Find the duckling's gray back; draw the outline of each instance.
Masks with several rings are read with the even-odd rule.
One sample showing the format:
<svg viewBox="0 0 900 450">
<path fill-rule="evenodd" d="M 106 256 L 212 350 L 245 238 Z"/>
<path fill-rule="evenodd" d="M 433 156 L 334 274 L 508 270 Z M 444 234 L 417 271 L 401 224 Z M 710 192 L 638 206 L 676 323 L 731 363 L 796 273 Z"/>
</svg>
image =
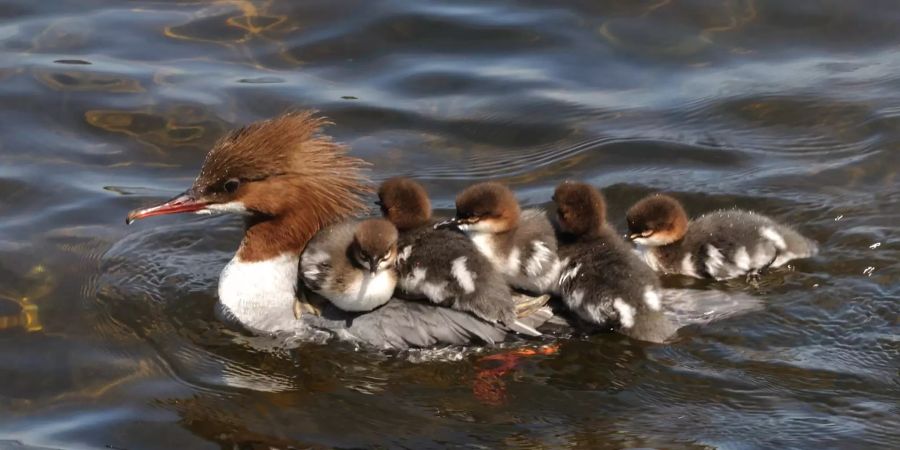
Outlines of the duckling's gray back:
<svg viewBox="0 0 900 450">
<path fill-rule="evenodd" d="M 474 314 L 482 319 L 510 324 L 515 322 L 514 306 L 506 280 L 464 234 L 452 230 L 441 229 L 418 233 L 412 242 L 404 238 L 404 244 L 399 250 L 398 268 L 401 275 L 400 288 L 413 295 L 427 296 L 431 301 Z"/>
<path fill-rule="evenodd" d="M 742 210 L 723 210 L 706 214 L 691 222 L 684 240 L 683 251 L 690 254 L 690 259 L 686 254 L 681 263 L 686 267 L 692 267 L 695 273 L 718 279 L 730 278 L 754 272 L 769 267 L 780 267 L 792 259 L 809 257 L 817 254 L 817 246 L 810 240 L 802 236 L 791 227 L 778 223 L 766 216 Z"/>
<path fill-rule="evenodd" d="M 613 230 L 606 228 L 597 237 L 561 244 L 558 257 L 566 263 L 561 272 L 559 283 L 560 294 L 571 309 L 585 320 L 601 326 L 611 326 L 621 333 L 633 338 L 653 342 L 663 342 L 674 334 L 678 328 L 663 314 L 660 282 L 656 275 Z"/>
<path fill-rule="evenodd" d="M 561 265 L 557 254 L 558 248 L 554 227 L 543 209 L 524 209 L 521 214 L 518 227 L 507 246 L 507 252 L 518 252 L 518 273 L 509 280 L 514 287 L 535 293 L 544 293 L 553 291 L 558 278 Z"/>
</svg>

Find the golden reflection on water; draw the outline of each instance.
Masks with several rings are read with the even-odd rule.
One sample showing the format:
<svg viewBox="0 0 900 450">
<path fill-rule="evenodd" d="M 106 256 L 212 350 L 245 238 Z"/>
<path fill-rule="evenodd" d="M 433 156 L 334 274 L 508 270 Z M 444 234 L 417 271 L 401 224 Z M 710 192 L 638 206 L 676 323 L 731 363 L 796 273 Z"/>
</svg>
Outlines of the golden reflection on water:
<svg viewBox="0 0 900 450">
<path fill-rule="evenodd" d="M 13 328 L 20 328 L 30 332 L 36 332 L 44 329 L 40 318 L 37 302 L 52 295 L 57 290 L 57 278 L 42 264 L 38 264 L 30 269 L 23 278 L 28 286 L 22 291 L 18 291 L 7 288 L 0 288 L 0 303 L 5 303 L 10 307 L 8 313 L 0 315 L 0 330 L 5 330 Z"/>
<path fill-rule="evenodd" d="M 207 109 L 187 107 L 175 107 L 165 112 L 154 112 L 150 108 L 134 111 L 110 110 L 89 110 L 85 112 L 85 120 L 92 126 L 111 132 L 125 134 L 151 147 L 160 153 L 166 154 L 170 148 L 187 145 L 198 145 L 211 142 L 224 133 L 226 126 L 221 120 L 210 115 Z"/>
<path fill-rule="evenodd" d="M 33 74 L 44 85 L 58 91 L 99 91 L 111 93 L 142 93 L 144 89 L 137 80 L 125 78 L 119 75 L 109 75 L 101 73 L 71 70 L 67 71 L 61 71 L 42 69 L 36 69 Z"/>
<path fill-rule="evenodd" d="M 258 8 L 253 2 L 245 0 L 219 0 L 212 2 L 212 5 L 230 7 L 236 9 L 238 14 L 229 16 L 219 24 L 224 26 L 213 32 L 206 28 L 195 29 L 199 23 L 201 27 L 211 25 L 202 19 L 204 15 L 216 15 L 206 8 L 193 15 L 184 24 L 166 26 L 163 31 L 164 36 L 173 39 L 196 42 L 205 42 L 223 45 L 241 55 L 255 68 L 262 70 L 269 70 L 258 61 L 248 46 L 256 41 L 275 45 L 280 58 L 294 67 L 303 63 L 294 57 L 285 43 L 276 37 L 270 36 L 279 33 L 284 33 L 296 30 L 297 26 L 289 24 L 285 15 L 272 15 L 267 12 L 272 6 L 272 0 L 264 2 Z"/>
<path fill-rule="evenodd" d="M 694 35 L 686 35 L 677 30 L 677 34 L 662 37 L 652 34 L 655 39 L 647 40 L 646 30 L 654 30 L 651 16 L 657 17 L 670 14 L 671 0 L 662 0 L 647 7 L 644 12 L 633 17 L 624 19 L 618 18 L 606 21 L 597 28 L 597 33 L 617 47 L 648 56 L 654 55 L 672 57 L 682 57 L 696 55 L 714 43 L 713 34 L 739 31 L 742 27 L 756 19 L 758 15 L 754 0 L 738 1 L 727 0 L 721 3 L 718 11 L 704 11 L 703 17 L 691 17 L 704 23 L 698 24 L 698 32 Z M 742 53 L 748 50 L 734 47 L 729 51 Z M 636 34 L 631 34 L 637 30 L 643 30 Z"/>
</svg>

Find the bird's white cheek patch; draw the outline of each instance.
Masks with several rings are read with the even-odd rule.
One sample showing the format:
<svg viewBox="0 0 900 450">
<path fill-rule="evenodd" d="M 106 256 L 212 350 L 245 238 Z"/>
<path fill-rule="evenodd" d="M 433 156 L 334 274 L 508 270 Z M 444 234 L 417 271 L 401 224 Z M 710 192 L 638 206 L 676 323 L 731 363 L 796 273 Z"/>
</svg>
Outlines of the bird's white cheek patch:
<svg viewBox="0 0 900 450">
<path fill-rule="evenodd" d="M 620 298 L 615 298 L 613 305 L 619 316 L 620 325 L 624 328 L 631 328 L 634 324 L 635 316 L 635 312 L 634 308 L 626 303 Z"/>
<path fill-rule="evenodd" d="M 197 214 L 229 213 L 242 214 L 247 214 L 248 211 L 242 202 L 235 201 L 221 204 L 213 204 L 207 205 L 205 209 L 197 211 Z"/>
</svg>

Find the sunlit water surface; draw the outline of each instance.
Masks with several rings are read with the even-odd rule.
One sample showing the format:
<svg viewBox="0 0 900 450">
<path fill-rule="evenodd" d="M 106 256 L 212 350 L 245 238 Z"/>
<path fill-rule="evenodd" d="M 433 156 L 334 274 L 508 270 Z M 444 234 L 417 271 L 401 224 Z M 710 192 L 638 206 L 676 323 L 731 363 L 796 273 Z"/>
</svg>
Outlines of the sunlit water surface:
<svg viewBox="0 0 900 450">
<path fill-rule="evenodd" d="M 892 1 L 671 0 L 553 1 L 55 1 L 9 0 L 0 7 L 0 447 L 103 448 L 475 447 L 856 448 L 900 447 L 900 341 L 898 335 L 900 284 L 900 32 L 900 5 Z M 439 208 L 450 209 L 455 192 L 478 179 L 497 178 L 513 185 L 525 205 L 544 205 L 558 181 L 576 177 L 605 188 L 615 225 L 622 230 L 624 209 L 643 194 L 662 189 L 680 196 L 692 214 L 733 206 L 754 209 L 793 224 L 821 244 L 821 255 L 765 276 L 758 287 L 740 281 L 715 284 L 667 280 L 668 285 L 746 293 L 760 300 L 762 308 L 703 326 L 687 327 L 671 345 L 646 345 L 608 334 L 562 339 L 554 349 L 518 349 L 503 366 L 489 357 L 512 349 L 483 349 L 442 355 L 386 355 L 339 344 L 294 346 L 228 331 L 212 318 L 217 274 L 240 240 L 240 222 L 225 217 L 163 217 L 127 228 L 121 223 L 127 210 L 172 195 L 189 184 L 211 142 L 236 125 L 299 108 L 316 108 L 336 123 L 328 131 L 374 164 L 373 179 L 412 174 L 427 184 Z"/>
</svg>

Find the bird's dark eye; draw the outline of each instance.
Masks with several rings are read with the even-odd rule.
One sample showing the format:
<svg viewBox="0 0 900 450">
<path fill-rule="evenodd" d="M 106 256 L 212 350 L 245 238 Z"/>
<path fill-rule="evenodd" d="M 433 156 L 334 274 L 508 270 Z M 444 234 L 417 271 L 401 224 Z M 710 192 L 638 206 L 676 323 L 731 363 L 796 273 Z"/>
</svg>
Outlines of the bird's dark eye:
<svg viewBox="0 0 900 450">
<path fill-rule="evenodd" d="M 236 192 L 240 185 L 240 180 L 235 178 L 233 178 L 226 181 L 225 182 L 223 186 L 224 190 L 228 193 L 232 193 Z"/>
</svg>

